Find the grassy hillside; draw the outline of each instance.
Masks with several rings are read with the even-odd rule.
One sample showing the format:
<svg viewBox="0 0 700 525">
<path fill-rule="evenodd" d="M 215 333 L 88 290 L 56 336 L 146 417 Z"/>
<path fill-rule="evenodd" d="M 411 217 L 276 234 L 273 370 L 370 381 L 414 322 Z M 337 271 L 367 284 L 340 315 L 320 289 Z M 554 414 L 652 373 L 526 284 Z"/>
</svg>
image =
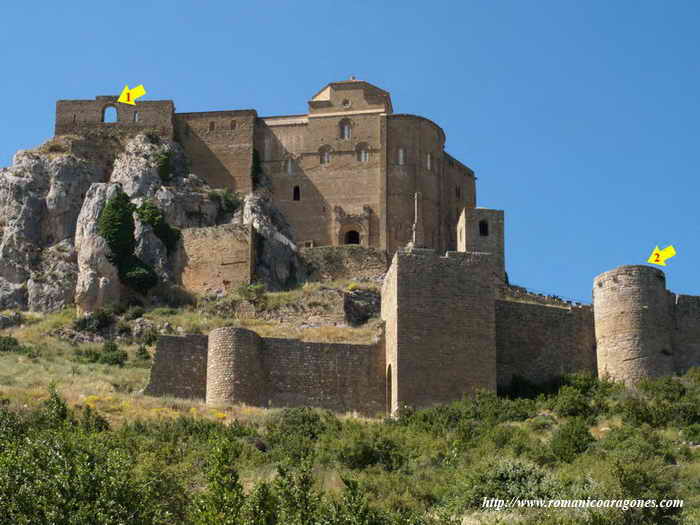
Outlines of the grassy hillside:
<svg viewBox="0 0 700 525">
<path fill-rule="evenodd" d="M 402 412 L 397 418 L 371 420 L 308 409 L 264 410 L 241 405 L 212 410 L 199 402 L 140 395 L 148 379 L 154 330 L 203 331 L 235 321 L 265 333 L 360 341 L 374 337 L 373 324 L 355 329 L 338 324 L 338 304 L 333 297 L 346 283 L 267 295 L 264 300 L 249 301 L 238 295 L 180 308 L 105 312 L 90 321 L 75 321 L 72 310 L 46 316 L 26 316 L 24 325 L 2 331 L 0 346 L 0 523 L 273 524 L 436 524 L 441 523 L 604 524 L 700 523 L 700 368 L 681 377 L 647 381 L 634 390 L 583 375 L 566 376 L 561 383 L 542 390 L 521 382 L 510 398 L 483 392 L 475 397 L 428 410 Z M 683 499 L 683 509 L 483 509 L 484 498 L 515 499 Z M 250 312 L 254 314 L 234 321 L 232 312 Z"/>
</svg>

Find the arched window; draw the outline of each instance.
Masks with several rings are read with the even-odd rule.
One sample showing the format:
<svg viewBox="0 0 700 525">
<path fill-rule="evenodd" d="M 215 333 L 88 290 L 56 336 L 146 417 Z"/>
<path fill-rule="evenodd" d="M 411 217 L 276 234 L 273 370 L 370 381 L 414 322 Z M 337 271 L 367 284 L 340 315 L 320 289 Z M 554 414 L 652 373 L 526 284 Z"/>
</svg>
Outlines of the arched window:
<svg viewBox="0 0 700 525">
<path fill-rule="evenodd" d="M 483 220 L 479 222 L 479 232 L 480 236 L 488 236 L 489 234 L 489 229 L 487 220 Z"/>
<path fill-rule="evenodd" d="M 363 143 L 364 144 L 359 144 L 356 149 L 357 161 L 360 162 L 365 163 L 369 161 L 369 151 L 367 145 Z"/>
<path fill-rule="evenodd" d="M 73 117 L 73 123 L 76 123 L 77 121 L 77 115 L 74 114 Z"/>
<path fill-rule="evenodd" d="M 235 130 L 236 128 L 236 121 L 234 120 L 233 119 L 230 123 L 230 130 Z"/>
<path fill-rule="evenodd" d="M 293 159 L 289 158 L 286 161 L 286 167 L 287 175 L 291 176 L 294 175 L 294 163 Z"/>
<path fill-rule="evenodd" d="M 426 164 L 427 170 L 432 170 L 432 157 L 431 153 L 428 153 L 426 157 Z"/>
<path fill-rule="evenodd" d="M 398 164 L 400 165 L 404 165 L 405 163 L 405 149 L 403 148 L 399 148 L 398 151 Z"/>
<path fill-rule="evenodd" d="M 209 131 L 214 131 L 216 127 L 216 123 L 212 121 L 212 122 L 209 123 Z"/>
<path fill-rule="evenodd" d="M 341 139 L 347 140 L 351 139 L 352 131 L 351 122 L 347 119 L 342 119 L 339 124 L 339 128 L 340 133 L 339 135 Z"/>
<path fill-rule="evenodd" d="M 135 113 L 134 111 L 133 120 L 135 122 L 139 122 L 140 118 L 139 112 L 137 110 Z"/>
<path fill-rule="evenodd" d="M 330 148 L 329 146 L 324 146 L 319 149 L 320 159 L 320 164 L 329 164 L 331 155 Z"/>
<path fill-rule="evenodd" d="M 106 106 L 103 111 L 103 117 L 102 121 L 105 123 L 116 123 L 118 120 L 117 111 L 114 106 Z"/>
<path fill-rule="evenodd" d="M 296 201 L 300 201 L 300 188 L 298 185 L 293 187 L 293 200 Z"/>
<path fill-rule="evenodd" d="M 360 244 L 360 235 L 358 231 L 354 230 L 350 230 L 345 233 L 345 244 Z"/>
</svg>

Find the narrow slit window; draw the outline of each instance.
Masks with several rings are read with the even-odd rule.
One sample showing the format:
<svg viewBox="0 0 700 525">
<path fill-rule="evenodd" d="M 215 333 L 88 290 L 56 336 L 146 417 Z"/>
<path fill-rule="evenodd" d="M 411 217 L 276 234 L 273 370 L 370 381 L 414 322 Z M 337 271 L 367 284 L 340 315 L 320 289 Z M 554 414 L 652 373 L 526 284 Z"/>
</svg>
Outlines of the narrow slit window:
<svg viewBox="0 0 700 525">
<path fill-rule="evenodd" d="M 287 174 L 290 176 L 294 175 L 294 166 L 293 159 L 287 159 L 286 166 L 287 164 Z"/>
<path fill-rule="evenodd" d="M 403 148 L 399 148 L 398 151 L 398 164 L 400 165 L 404 165 L 405 163 L 405 149 Z"/>
<path fill-rule="evenodd" d="M 300 201 L 300 187 L 298 186 L 294 186 L 293 191 L 293 200 L 296 201 Z"/>
<path fill-rule="evenodd" d="M 139 122 L 140 118 L 139 112 L 137 110 L 135 113 L 134 111 L 133 120 L 135 122 Z"/>
<path fill-rule="evenodd" d="M 210 122 L 209 125 L 209 131 L 214 131 L 216 128 L 216 123 L 214 122 Z"/>
<path fill-rule="evenodd" d="M 428 171 L 432 170 L 432 155 L 429 153 L 428 152 L 426 159 L 426 165 Z"/>
<path fill-rule="evenodd" d="M 489 228 L 487 220 L 483 220 L 479 222 L 479 234 L 484 237 L 489 235 Z"/>
<path fill-rule="evenodd" d="M 236 129 L 236 121 L 234 120 L 233 119 L 230 123 L 230 130 L 232 130 L 232 131 Z"/>
</svg>

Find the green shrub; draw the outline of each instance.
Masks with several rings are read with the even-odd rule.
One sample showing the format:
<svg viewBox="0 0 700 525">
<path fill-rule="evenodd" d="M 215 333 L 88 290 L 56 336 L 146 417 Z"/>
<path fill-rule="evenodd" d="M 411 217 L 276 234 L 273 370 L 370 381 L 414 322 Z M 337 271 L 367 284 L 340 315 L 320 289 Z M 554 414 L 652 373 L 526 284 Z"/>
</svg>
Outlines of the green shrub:
<svg viewBox="0 0 700 525">
<path fill-rule="evenodd" d="M 562 425 L 555 431 L 550 442 L 550 447 L 555 457 L 564 462 L 571 462 L 577 455 L 586 451 L 595 440 L 591 434 L 584 420 L 580 418 L 573 418 Z"/>
<path fill-rule="evenodd" d="M 213 190 L 208 193 L 209 198 L 219 205 L 221 213 L 226 214 L 234 213 L 240 206 L 243 200 L 241 194 L 232 192 L 229 188 L 222 190 Z"/>
<path fill-rule="evenodd" d="M 237 292 L 239 296 L 253 304 L 257 310 L 264 310 L 267 305 L 267 293 L 265 284 L 261 283 L 257 283 L 253 284 L 242 284 L 238 287 Z"/>
<path fill-rule="evenodd" d="M 696 444 L 700 444 L 700 424 L 693 424 L 686 426 L 683 430 L 683 434 L 684 438 L 688 441 Z"/>
<path fill-rule="evenodd" d="M 130 288 L 139 293 L 145 295 L 152 288 L 157 285 L 159 279 L 153 268 L 149 265 L 143 262 L 135 256 L 131 256 L 122 262 L 118 268 L 120 280 Z"/>
<path fill-rule="evenodd" d="M 146 200 L 136 210 L 137 215 L 142 222 L 151 226 L 155 235 L 161 240 L 165 246 L 169 255 L 173 253 L 176 249 L 179 241 L 181 237 L 181 233 L 179 229 L 171 227 L 167 222 L 162 211 L 150 200 Z"/>
<path fill-rule="evenodd" d="M 112 341 L 106 341 L 103 345 L 99 360 L 100 363 L 110 365 L 122 367 L 126 362 L 128 358 L 127 352 L 120 349 L 116 343 Z"/>
<path fill-rule="evenodd" d="M 0 336 L 0 353 L 5 352 L 21 353 L 25 353 L 29 350 L 26 346 L 21 345 L 17 339 L 11 336 Z"/>
<path fill-rule="evenodd" d="M 123 191 L 119 190 L 105 205 L 98 218 L 98 232 L 106 241 L 110 251 L 107 259 L 117 267 L 119 277 L 121 282 L 141 294 L 145 294 L 158 283 L 158 277 L 151 266 L 138 259 L 134 254 L 136 243 L 134 235 L 135 227 L 133 216 L 135 209 L 129 198 Z"/>
<path fill-rule="evenodd" d="M 82 408 L 82 410 L 78 424 L 80 428 L 87 432 L 93 433 L 106 431 L 110 429 L 108 421 L 97 412 L 93 410 L 89 405 Z"/>
<path fill-rule="evenodd" d="M 139 345 L 136 352 L 136 358 L 142 360 L 150 360 L 151 356 L 147 349 L 145 345 Z"/>
<path fill-rule="evenodd" d="M 168 151 L 159 153 L 156 157 L 156 163 L 158 171 L 158 174 L 163 184 L 166 185 L 170 183 L 172 179 L 171 170 L 171 163 L 172 153 Z"/>
<path fill-rule="evenodd" d="M 133 216 L 134 207 L 127 194 L 120 190 L 105 205 L 98 218 L 98 232 L 106 241 L 111 253 L 107 257 L 115 266 L 119 266 L 121 260 L 133 254 L 136 246 L 134 235 L 135 227 Z"/>
<path fill-rule="evenodd" d="M 486 462 L 468 470 L 461 481 L 455 486 L 454 493 L 450 498 L 450 507 L 456 512 L 462 513 L 471 508 L 480 508 L 485 498 L 496 498 L 508 501 L 512 498 L 529 499 L 539 499 L 553 497 L 561 497 L 561 492 L 556 490 L 556 484 L 545 470 L 533 463 L 517 459 L 501 459 Z"/>
<path fill-rule="evenodd" d="M 114 315 L 107 309 L 98 309 L 84 316 L 75 319 L 73 323 L 73 328 L 78 331 L 83 332 L 99 333 L 109 328 L 115 321 Z"/>
<path fill-rule="evenodd" d="M 125 320 L 135 320 L 142 317 L 145 312 L 144 308 L 141 306 L 132 306 L 128 308 L 125 314 Z"/>
<path fill-rule="evenodd" d="M 349 442 L 342 445 L 338 452 L 338 461 L 349 469 L 364 469 L 373 465 L 381 465 L 385 471 L 392 471 L 400 469 L 407 462 L 407 457 L 402 453 L 401 448 L 393 439 L 373 432 L 368 435 L 364 432 L 358 432 Z"/>
<path fill-rule="evenodd" d="M 579 390 L 571 386 L 563 386 L 559 391 L 554 402 L 554 409 L 560 416 L 569 417 L 586 417 L 592 414 L 592 409 L 586 396 Z"/>
<path fill-rule="evenodd" d="M 623 457 L 630 461 L 636 461 L 653 457 L 657 457 L 668 463 L 676 463 L 671 444 L 662 438 L 647 425 L 636 427 L 625 425 L 621 427 L 612 428 L 605 436 L 595 444 L 595 450 L 607 457 Z"/>
</svg>

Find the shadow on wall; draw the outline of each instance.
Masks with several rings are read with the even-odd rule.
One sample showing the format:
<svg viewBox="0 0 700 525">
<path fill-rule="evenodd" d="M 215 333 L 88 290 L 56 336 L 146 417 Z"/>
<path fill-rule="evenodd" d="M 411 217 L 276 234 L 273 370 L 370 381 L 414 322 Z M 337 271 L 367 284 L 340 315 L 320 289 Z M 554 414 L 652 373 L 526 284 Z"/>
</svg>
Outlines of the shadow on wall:
<svg viewBox="0 0 700 525">
<path fill-rule="evenodd" d="M 294 241 L 302 248 L 306 242 L 313 241 L 316 246 L 352 244 L 365 244 L 372 247 L 373 239 L 370 232 L 379 232 L 379 217 L 374 213 L 369 216 L 369 232 L 365 229 L 359 219 L 356 223 L 336 224 L 334 204 L 328 201 L 313 179 L 307 172 L 310 169 L 302 164 L 310 157 L 314 157 L 318 165 L 318 169 L 322 169 L 319 156 L 312 153 L 295 157 L 299 152 L 290 152 L 274 133 L 265 133 L 265 138 L 269 141 L 270 159 L 264 158 L 264 151 L 260 151 L 262 168 L 265 175 L 272 183 L 275 206 L 280 210 L 288 221 L 292 230 Z M 289 173 L 287 163 L 289 159 L 293 159 L 293 172 Z M 344 210 L 348 214 L 357 213 L 359 210 Z M 332 169 L 328 172 L 329 177 L 334 177 Z M 356 152 L 343 154 L 352 155 L 355 159 Z"/>
<path fill-rule="evenodd" d="M 191 171 L 203 179 L 211 186 L 215 188 L 228 188 L 234 192 L 243 190 L 241 188 L 237 188 L 235 183 L 236 178 L 221 161 L 206 142 L 199 137 L 190 126 L 188 122 L 184 121 L 177 123 L 176 134 L 176 140 L 182 145 L 191 164 Z"/>
</svg>

